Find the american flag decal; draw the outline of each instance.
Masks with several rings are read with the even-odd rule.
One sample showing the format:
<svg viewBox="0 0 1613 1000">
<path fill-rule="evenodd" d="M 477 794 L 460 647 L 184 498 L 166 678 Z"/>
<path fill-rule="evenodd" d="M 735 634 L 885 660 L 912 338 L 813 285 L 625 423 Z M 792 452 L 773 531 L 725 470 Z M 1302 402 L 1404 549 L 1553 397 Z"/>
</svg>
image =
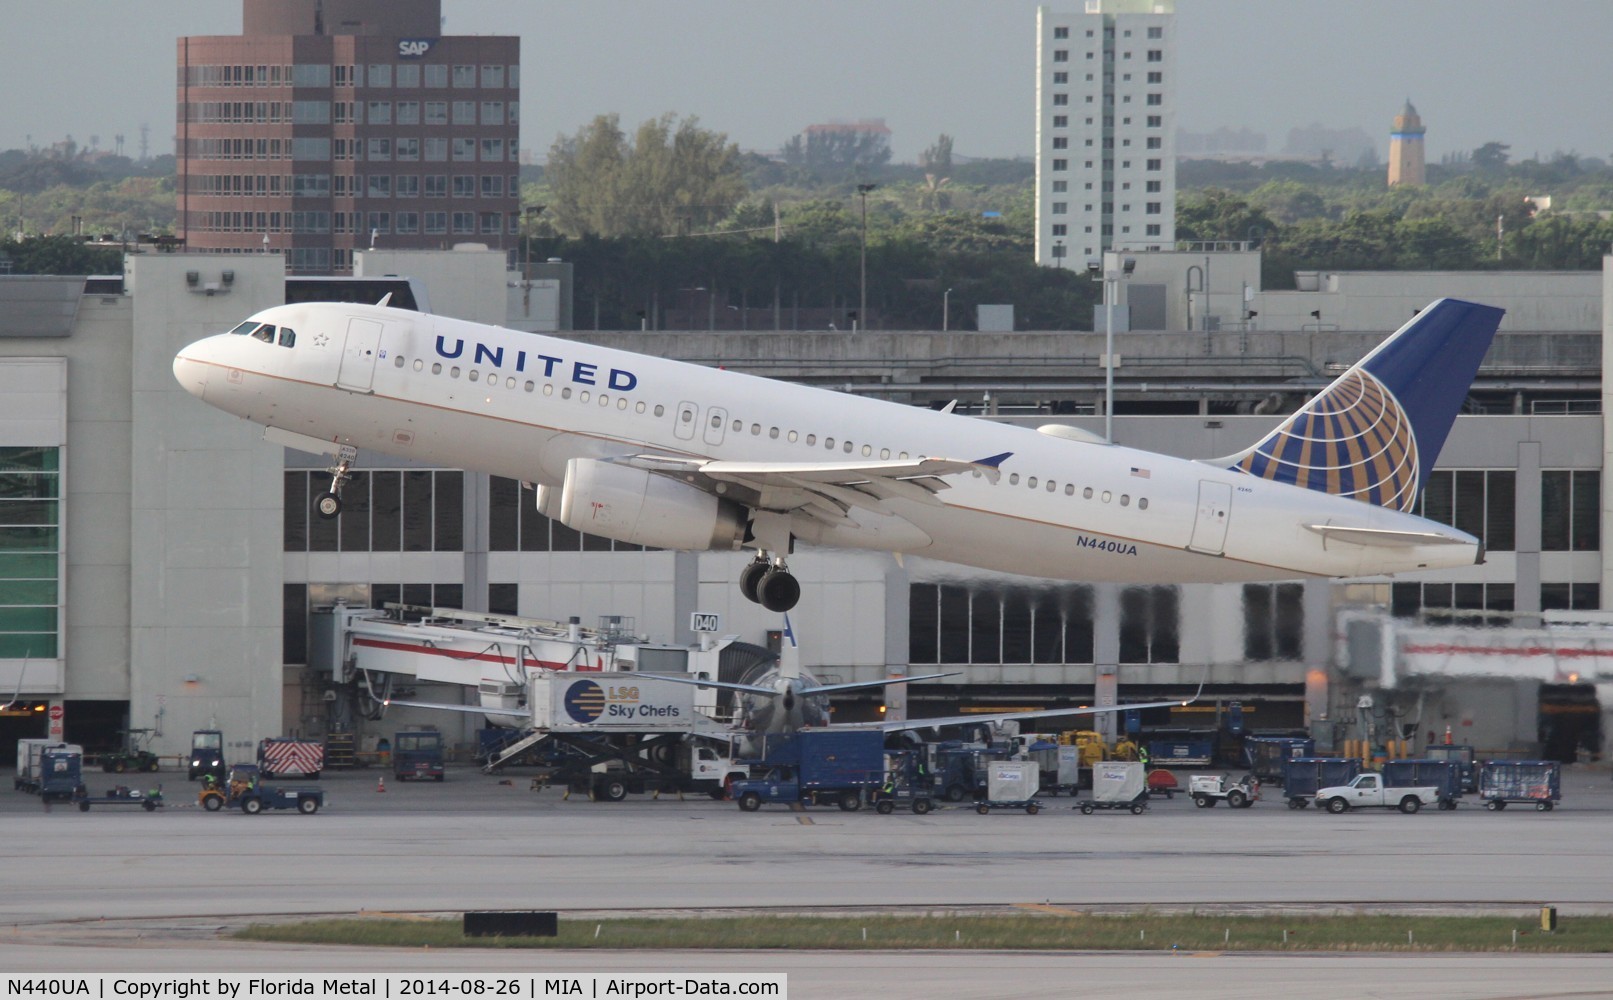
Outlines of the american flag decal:
<svg viewBox="0 0 1613 1000">
<path fill-rule="evenodd" d="M 1144 468 L 1130 467 L 1130 475 L 1134 477 L 1145 479 L 1151 478 L 1151 470 Z"/>
</svg>

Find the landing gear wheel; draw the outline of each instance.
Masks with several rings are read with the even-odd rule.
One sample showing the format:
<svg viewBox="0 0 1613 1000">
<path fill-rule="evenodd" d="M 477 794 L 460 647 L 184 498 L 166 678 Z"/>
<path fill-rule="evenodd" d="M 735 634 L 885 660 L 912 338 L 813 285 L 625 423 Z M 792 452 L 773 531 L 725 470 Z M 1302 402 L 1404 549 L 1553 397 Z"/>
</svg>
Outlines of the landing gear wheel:
<svg viewBox="0 0 1613 1000">
<path fill-rule="evenodd" d="M 340 496 L 333 492 L 327 492 L 319 496 L 315 502 L 315 510 L 319 517 L 327 520 L 336 518 L 342 511 L 343 506 Z"/>
<path fill-rule="evenodd" d="M 774 612 L 786 612 L 794 608 L 799 601 L 801 590 L 797 579 L 786 570 L 775 568 L 768 571 L 760 580 L 757 588 L 759 601 L 767 610 Z"/>
<path fill-rule="evenodd" d="M 758 590 L 761 581 L 771 568 L 770 564 L 765 560 L 759 559 L 750 563 L 742 570 L 738 580 L 741 593 L 751 603 L 761 603 Z"/>
</svg>

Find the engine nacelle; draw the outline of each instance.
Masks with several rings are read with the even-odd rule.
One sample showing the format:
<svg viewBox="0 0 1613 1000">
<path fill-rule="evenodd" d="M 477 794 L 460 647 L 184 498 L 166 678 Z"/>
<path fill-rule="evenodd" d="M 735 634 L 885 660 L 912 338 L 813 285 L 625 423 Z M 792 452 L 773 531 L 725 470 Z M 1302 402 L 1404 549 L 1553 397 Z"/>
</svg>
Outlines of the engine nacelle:
<svg viewBox="0 0 1613 1000">
<path fill-rule="evenodd" d="M 537 500 L 539 511 L 578 531 L 655 548 L 682 550 L 735 549 L 744 538 L 747 519 L 745 508 L 679 481 L 627 466 L 590 459 L 569 459 L 563 488 L 539 488 Z"/>
</svg>

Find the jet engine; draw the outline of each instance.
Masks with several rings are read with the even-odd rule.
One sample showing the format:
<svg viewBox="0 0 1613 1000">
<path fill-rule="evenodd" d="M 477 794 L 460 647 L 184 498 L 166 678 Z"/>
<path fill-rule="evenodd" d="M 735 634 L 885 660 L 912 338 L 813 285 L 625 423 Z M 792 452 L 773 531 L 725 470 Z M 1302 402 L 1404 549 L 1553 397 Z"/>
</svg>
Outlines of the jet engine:
<svg viewBox="0 0 1613 1000">
<path fill-rule="evenodd" d="M 568 460 L 563 488 L 539 487 L 537 501 L 539 511 L 578 531 L 655 548 L 679 550 L 736 549 L 744 538 L 748 515 L 742 506 L 679 481 L 639 469 L 603 461 L 581 458 Z"/>
</svg>

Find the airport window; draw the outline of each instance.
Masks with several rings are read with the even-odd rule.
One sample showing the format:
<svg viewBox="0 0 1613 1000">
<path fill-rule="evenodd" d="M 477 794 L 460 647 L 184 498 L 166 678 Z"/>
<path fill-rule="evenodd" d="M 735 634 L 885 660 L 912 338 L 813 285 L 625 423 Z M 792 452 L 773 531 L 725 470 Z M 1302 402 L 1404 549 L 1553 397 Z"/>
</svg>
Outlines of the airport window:
<svg viewBox="0 0 1613 1000">
<path fill-rule="evenodd" d="M 1052 149 L 1064 149 L 1068 148 L 1068 141 L 1067 137 L 1059 136 L 1052 139 Z"/>
<path fill-rule="evenodd" d="M 1149 93 L 1146 98 L 1147 105 L 1152 106 L 1158 106 L 1162 104 L 1162 95 L 1158 93 Z"/>
<path fill-rule="evenodd" d="M 366 103 L 366 120 L 368 124 L 390 124 L 392 119 L 392 106 L 390 101 L 371 101 Z"/>
<path fill-rule="evenodd" d="M 314 500 L 329 489 L 330 478 L 325 472 L 292 471 L 285 473 L 284 543 L 287 552 L 333 552 L 460 551 L 463 547 L 463 473 L 456 471 L 407 470 L 372 470 L 355 472 L 342 490 L 343 514 L 330 521 L 310 514 Z"/>
<path fill-rule="evenodd" d="M 1147 587 L 1126 587 L 1120 594 L 1121 613 L 1119 663 L 1179 663 L 1180 646 L 1179 633 L 1179 591 L 1171 586 Z"/>
<path fill-rule="evenodd" d="M 1062 128 L 1068 126 L 1068 117 L 1065 115 L 1057 115 L 1053 117 L 1052 123 L 1054 128 Z"/>
<path fill-rule="evenodd" d="M 1513 612 L 1516 605 L 1514 584 L 1484 583 L 1430 583 L 1396 582 L 1391 585 L 1391 614 L 1397 617 L 1416 617 L 1425 609 L 1442 611 Z M 1472 616 L 1445 617 L 1451 624 L 1504 626 L 1508 620 L 1503 617 L 1489 617 L 1477 614 Z M 1546 585 L 1542 585 L 1542 603 L 1544 609 Z"/>
<path fill-rule="evenodd" d="M 1161 62 L 1163 57 L 1162 50 L 1148 50 L 1147 55 L 1147 62 Z"/>
<path fill-rule="evenodd" d="M 420 71 L 421 67 L 417 64 L 405 64 L 395 67 L 396 87 L 401 88 L 419 88 L 421 76 Z"/>
<path fill-rule="evenodd" d="M 414 125 L 420 123 L 420 101 L 397 101 L 396 106 L 396 123 L 400 125 Z"/>
<path fill-rule="evenodd" d="M 1419 512 L 1424 517 L 1450 525 L 1480 538 L 1489 551 L 1511 551 L 1515 549 L 1515 507 L 1516 473 L 1510 470 L 1435 470 L 1429 476 L 1420 499 Z M 1550 548 L 1543 535 L 1543 548 Z M 1543 513 L 1547 506 L 1543 492 Z"/>
<path fill-rule="evenodd" d="M 392 84 L 392 67 L 388 64 L 373 64 L 368 66 L 368 86 L 378 88 L 390 88 Z"/>
<path fill-rule="evenodd" d="M 1056 63 L 1063 63 L 1068 61 L 1069 55 L 1068 50 L 1060 49 L 1053 52 L 1053 61 Z"/>
<path fill-rule="evenodd" d="M 481 188 L 480 195 L 484 198 L 496 198 L 503 197 L 503 177 L 499 175 L 483 175 L 481 179 Z"/>
<path fill-rule="evenodd" d="M 1278 584 L 1246 584 L 1243 589 L 1244 639 L 1244 659 L 1253 661 L 1298 660 L 1302 658 L 1304 616 L 1303 611 L 1303 585 L 1295 583 Z"/>
<path fill-rule="evenodd" d="M 448 101 L 424 101 L 424 125 L 445 125 L 449 124 L 448 111 Z"/>
<path fill-rule="evenodd" d="M 1068 163 L 1067 159 L 1057 158 L 1052 161 L 1052 170 L 1057 171 L 1064 171 L 1068 169 Z"/>
<path fill-rule="evenodd" d="M 448 66 L 441 64 L 427 64 L 422 67 L 424 86 L 428 88 L 444 88 L 448 86 Z"/>
<path fill-rule="evenodd" d="M 1162 116 L 1158 115 L 1149 115 L 1146 119 L 1146 127 L 1151 128 L 1158 128 L 1162 127 Z"/>
<path fill-rule="evenodd" d="M 1066 39 L 1069 37 L 1069 31 L 1068 27 L 1055 27 L 1053 36 L 1055 40 Z"/>
<path fill-rule="evenodd" d="M 423 231 L 428 234 L 444 234 L 447 230 L 447 212 L 426 212 L 423 216 Z"/>
<path fill-rule="evenodd" d="M 1060 71 L 1053 74 L 1053 81 L 1054 85 L 1064 85 L 1068 83 L 1068 73 L 1064 71 Z"/>
<path fill-rule="evenodd" d="M 458 125 L 475 125 L 477 120 L 476 115 L 476 101 L 458 100 L 453 102 L 452 112 L 453 124 Z"/>
<path fill-rule="evenodd" d="M 1147 30 L 1147 38 L 1152 39 L 1161 39 L 1163 36 L 1163 28 L 1160 26 L 1150 26 Z"/>
<path fill-rule="evenodd" d="M 474 88 L 476 84 L 476 65 L 461 65 L 457 64 L 452 66 L 452 87 L 457 88 Z"/>
<path fill-rule="evenodd" d="M 60 449 L 52 447 L 0 447 L 0 658 L 57 658 L 59 647 L 62 563 L 60 504 Z"/>
<path fill-rule="evenodd" d="M 1542 583 L 1540 589 L 1540 601 L 1542 610 L 1600 610 L 1599 583 Z"/>
<path fill-rule="evenodd" d="M 1052 182 L 1051 193 L 1066 193 L 1068 189 L 1068 182 L 1064 180 L 1057 180 Z"/>
<path fill-rule="evenodd" d="M 1079 585 L 1058 585 L 1031 587 L 1002 587 L 917 583 L 910 585 L 909 618 L 909 662 L 927 664 L 1042 664 L 1089 663 L 1094 660 L 1092 588 Z"/>
<path fill-rule="evenodd" d="M 474 161 L 476 157 L 476 140 L 472 138 L 453 138 L 452 143 L 452 153 L 454 161 Z"/>
<path fill-rule="evenodd" d="M 1146 82 L 1149 84 L 1162 84 L 1163 80 L 1163 76 L 1162 72 L 1156 71 L 1151 71 L 1147 74 L 1147 78 Z"/>
<path fill-rule="evenodd" d="M 503 88 L 505 84 L 505 67 L 501 65 L 482 65 L 481 70 L 481 87 L 486 88 Z"/>
<path fill-rule="evenodd" d="M 1543 551 L 1594 551 L 1600 548 L 1600 474 L 1595 471 L 1550 470 L 1542 472 L 1541 487 L 1541 546 Z"/>
<path fill-rule="evenodd" d="M 1151 224 L 1146 226 L 1145 233 L 1148 236 L 1161 236 L 1161 227 L 1157 224 Z"/>
<path fill-rule="evenodd" d="M 1053 95 L 1053 100 L 1052 102 L 1054 106 L 1066 106 L 1068 103 L 1068 95 L 1063 93 L 1058 93 Z"/>
</svg>

